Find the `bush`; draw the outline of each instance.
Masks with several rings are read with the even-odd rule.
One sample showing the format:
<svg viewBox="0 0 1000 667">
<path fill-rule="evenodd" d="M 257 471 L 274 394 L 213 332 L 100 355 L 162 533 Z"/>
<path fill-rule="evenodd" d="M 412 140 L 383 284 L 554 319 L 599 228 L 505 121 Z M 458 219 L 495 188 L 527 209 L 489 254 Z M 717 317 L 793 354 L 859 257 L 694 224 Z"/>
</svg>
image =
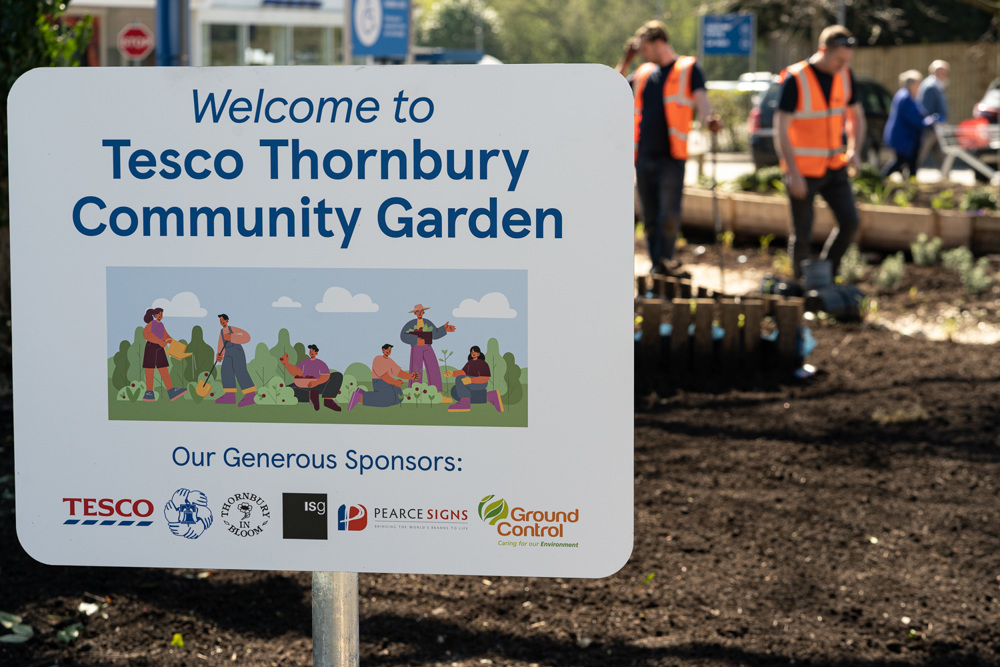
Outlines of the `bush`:
<svg viewBox="0 0 1000 667">
<path fill-rule="evenodd" d="M 905 258 L 903 252 L 900 251 L 885 258 L 879 268 L 875 280 L 875 284 L 880 291 L 893 291 L 903 284 L 905 277 Z"/>
<path fill-rule="evenodd" d="M 766 193 L 773 192 L 779 192 L 784 193 L 786 190 L 783 179 L 783 173 L 779 166 L 771 166 L 762 168 L 754 172 L 743 174 L 736 179 L 736 186 L 739 191 Z"/>
<path fill-rule="evenodd" d="M 937 263 L 940 256 L 942 242 L 940 238 L 936 237 L 929 239 L 926 234 L 921 233 L 910 247 L 914 263 L 919 266 L 932 266 Z"/>
<path fill-rule="evenodd" d="M 968 247 L 962 246 L 948 251 L 944 252 L 941 257 L 944 267 L 960 274 L 970 269 L 974 262 L 973 254 Z"/>
<path fill-rule="evenodd" d="M 997 195 L 993 190 L 984 188 L 969 189 L 964 193 L 960 201 L 960 208 L 967 211 L 980 210 L 997 210 Z"/>
<path fill-rule="evenodd" d="M 850 284 L 855 284 L 864 280 L 868 270 L 868 266 L 867 261 L 856 244 L 852 244 L 848 249 L 841 261 L 839 271 L 839 275 L 843 282 Z"/>
</svg>

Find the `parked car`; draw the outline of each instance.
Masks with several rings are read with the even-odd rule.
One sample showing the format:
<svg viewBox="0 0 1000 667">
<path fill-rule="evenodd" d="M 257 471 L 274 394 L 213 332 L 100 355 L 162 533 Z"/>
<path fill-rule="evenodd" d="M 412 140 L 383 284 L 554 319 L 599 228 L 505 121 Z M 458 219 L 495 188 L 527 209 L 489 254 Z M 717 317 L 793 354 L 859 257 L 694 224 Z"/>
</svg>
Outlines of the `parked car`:
<svg viewBox="0 0 1000 667">
<path fill-rule="evenodd" d="M 981 100 L 974 105 L 972 114 L 974 118 L 985 118 L 992 123 L 998 123 L 998 111 L 1000 111 L 1000 78 L 997 78 L 990 84 Z"/>
<path fill-rule="evenodd" d="M 882 85 L 870 78 L 855 75 L 856 97 L 862 105 L 867 123 L 866 139 L 861 153 L 865 162 L 879 166 L 883 132 L 891 106 L 892 96 Z M 751 110 L 747 120 L 752 158 L 756 168 L 777 165 L 779 161 L 775 150 L 773 137 L 775 112 L 778 104 L 781 85 L 776 79 L 765 92 L 758 105 Z"/>
</svg>

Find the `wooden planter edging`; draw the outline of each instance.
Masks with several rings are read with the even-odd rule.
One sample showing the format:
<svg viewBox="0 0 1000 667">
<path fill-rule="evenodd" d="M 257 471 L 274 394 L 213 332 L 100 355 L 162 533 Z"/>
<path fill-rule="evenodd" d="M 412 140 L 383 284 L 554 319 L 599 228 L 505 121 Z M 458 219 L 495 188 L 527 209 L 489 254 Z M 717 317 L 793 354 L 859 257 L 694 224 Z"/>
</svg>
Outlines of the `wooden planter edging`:
<svg viewBox="0 0 1000 667">
<path fill-rule="evenodd" d="M 881 206 L 858 204 L 860 227 L 857 241 L 860 248 L 888 251 L 908 250 L 919 234 L 924 233 L 930 238 L 940 237 L 944 248 L 968 246 L 977 254 L 1000 252 L 1000 216 L 992 214 L 907 207 Z M 716 191 L 723 229 L 747 236 L 765 236 L 772 233 L 776 238 L 787 239 L 790 227 L 790 211 L 787 199 L 778 195 L 765 195 L 748 192 Z M 688 187 L 684 189 L 682 216 L 683 225 L 700 229 L 715 230 L 710 189 Z M 835 226 L 835 220 L 826 203 L 817 197 L 812 243 L 820 246 Z"/>
<path fill-rule="evenodd" d="M 769 367 L 790 375 L 801 363 L 798 346 L 800 327 L 804 310 L 804 298 L 769 295 L 743 299 L 707 296 L 695 297 L 696 291 L 689 281 L 665 278 L 655 284 L 655 293 L 662 296 L 668 289 L 673 296 L 646 297 L 645 280 L 640 280 L 636 309 L 642 318 L 641 332 L 635 358 L 637 375 L 647 387 L 661 373 L 674 385 L 710 377 L 723 380 L 755 376 Z M 763 329 L 765 317 L 773 317 L 777 332 L 777 340 L 770 340 Z M 671 326 L 669 337 L 660 334 L 663 323 Z M 715 322 L 722 333 L 718 341 L 713 328 Z"/>
</svg>

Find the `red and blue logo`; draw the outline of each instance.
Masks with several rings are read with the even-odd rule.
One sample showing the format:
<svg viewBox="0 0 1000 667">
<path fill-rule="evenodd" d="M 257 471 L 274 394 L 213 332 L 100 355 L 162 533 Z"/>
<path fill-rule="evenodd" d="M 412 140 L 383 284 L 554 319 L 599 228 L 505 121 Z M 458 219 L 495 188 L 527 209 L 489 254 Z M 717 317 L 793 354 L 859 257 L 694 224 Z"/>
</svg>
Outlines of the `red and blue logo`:
<svg viewBox="0 0 1000 667">
<path fill-rule="evenodd" d="M 366 507 L 360 504 L 352 505 L 342 504 L 338 509 L 338 516 L 337 527 L 338 531 L 360 531 L 366 529 L 368 522 L 368 512 Z"/>
</svg>

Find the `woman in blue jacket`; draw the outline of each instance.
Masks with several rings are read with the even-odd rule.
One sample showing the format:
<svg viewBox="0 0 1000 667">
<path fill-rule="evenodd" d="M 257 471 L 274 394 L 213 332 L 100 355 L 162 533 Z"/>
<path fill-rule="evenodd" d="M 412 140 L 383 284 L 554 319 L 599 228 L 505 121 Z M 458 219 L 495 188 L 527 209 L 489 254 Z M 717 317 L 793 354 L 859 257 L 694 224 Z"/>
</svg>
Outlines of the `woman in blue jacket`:
<svg viewBox="0 0 1000 667">
<path fill-rule="evenodd" d="M 919 153 L 920 142 L 924 129 L 938 120 L 937 114 L 927 115 L 916 99 L 921 77 L 917 70 L 909 70 L 899 75 L 900 88 L 895 95 L 884 131 L 883 141 L 895 151 L 895 159 L 886 165 L 882 172 L 884 178 L 897 171 L 902 171 L 903 166 L 907 167 L 909 177 L 915 177 L 917 172 L 917 157 Z"/>
</svg>

